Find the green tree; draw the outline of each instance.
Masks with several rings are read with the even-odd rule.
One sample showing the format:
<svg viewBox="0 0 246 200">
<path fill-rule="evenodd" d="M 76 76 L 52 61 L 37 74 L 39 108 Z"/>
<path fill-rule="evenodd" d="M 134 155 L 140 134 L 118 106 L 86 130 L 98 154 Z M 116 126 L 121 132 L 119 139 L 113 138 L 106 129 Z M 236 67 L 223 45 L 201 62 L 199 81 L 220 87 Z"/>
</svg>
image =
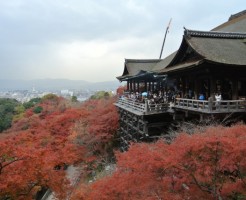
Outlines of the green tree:
<svg viewBox="0 0 246 200">
<path fill-rule="evenodd" d="M 0 132 L 7 129 L 11 127 L 12 120 L 14 115 L 16 112 L 16 107 L 20 105 L 20 104 L 17 100 L 13 99 L 5 98 L 1 98 L 0 101 Z"/>
<path fill-rule="evenodd" d="M 28 109 L 41 102 L 41 98 L 37 97 L 35 98 L 34 98 L 27 102 L 23 103 L 24 108 L 27 109 Z"/>
<path fill-rule="evenodd" d="M 33 111 L 33 112 L 37 114 L 42 112 L 43 108 L 44 107 L 38 106 L 34 108 Z"/>
<path fill-rule="evenodd" d="M 77 97 L 78 96 L 72 96 L 71 101 L 74 102 L 78 102 Z"/>
<path fill-rule="evenodd" d="M 20 119 L 23 118 L 25 111 L 26 110 L 24 106 L 22 105 L 24 104 L 21 104 L 15 107 L 15 115 L 13 116 L 13 120 L 11 121 L 15 121 Z"/>
<path fill-rule="evenodd" d="M 109 92 L 103 91 L 99 91 L 97 92 L 89 98 L 92 99 L 106 99 L 110 97 L 111 96 L 113 95 Z"/>
</svg>

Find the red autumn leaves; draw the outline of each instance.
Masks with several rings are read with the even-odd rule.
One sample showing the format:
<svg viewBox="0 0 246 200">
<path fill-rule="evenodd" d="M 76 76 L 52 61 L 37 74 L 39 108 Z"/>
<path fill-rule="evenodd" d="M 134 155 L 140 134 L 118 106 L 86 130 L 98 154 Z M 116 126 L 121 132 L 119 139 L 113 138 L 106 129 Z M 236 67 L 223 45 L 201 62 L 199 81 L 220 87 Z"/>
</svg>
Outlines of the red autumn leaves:
<svg viewBox="0 0 246 200">
<path fill-rule="evenodd" d="M 113 104 L 114 99 L 105 99 L 89 101 L 83 104 L 74 106 L 70 105 L 68 101 L 52 95 L 48 98 L 44 99 L 38 106 L 42 106 L 42 111 L 37 114 L 32 112 L 32 108 L 27 111 L 24 117 L 15 122 L 12 127 L 6 133 L 1 135 L 0 144 L 0 198 L 25 199 L 33 199 L 38 191 L 42 188 L 50 188 L 56 195 L 60 199 L 65 198 L 71 189 L 69 181 L 66 177 L 64 167 L 66 165 L 91 162 L 91 158 L 95 159 L 90 148 L 91 143 L 79 143 L 78 138 L 83 141 L 94 141 L 93 147 L 95 151 L 99 151 L 103 153 L 102 149 L 107 145 L 104 144 L 113 137 L 116 131 L 118 122 L 117 113 L 116 109 Z M 86 136 L 80 133 L 80 129 L 74 127 L 79 123 L 87 133 Z"/>
<path fill-rule="evenodd" d="M 170 146 L 163 141 L 151 144 L 135 144 L 130 148 L 128 152 L 117 154 L 117 169 L 113 175 L 94 183 L 91 187 L 91 192 L 88 196 L 88 199 L 109 199 L 113 200 L 120 199 L 211 199 L 241 199 L 245 198 L 246 192 L 246 157 L 246 127 L 243 125 L 239 125 L 229 128 L 221 128 L 223 127 L 211 128 L 203 133 L 198 133 L 193 135 L 181 134 Z"/>
</svg>

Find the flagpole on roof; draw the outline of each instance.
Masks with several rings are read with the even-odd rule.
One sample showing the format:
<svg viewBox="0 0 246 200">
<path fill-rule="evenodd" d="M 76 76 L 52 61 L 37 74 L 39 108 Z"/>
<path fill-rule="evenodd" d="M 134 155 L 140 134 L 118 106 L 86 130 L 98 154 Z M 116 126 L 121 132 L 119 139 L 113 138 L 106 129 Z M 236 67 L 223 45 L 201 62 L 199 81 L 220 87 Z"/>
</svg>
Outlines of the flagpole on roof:
<svg viewBox="0 0 246 200">
<path fill-rule="evenodd" d="M 166 30 L 163 42 L 160 55 L 159 59 L 161 59 L 164 46 L 166 38 L 166 36 L 168 32 L 172 19 L 173 18 L 171 18 L 167 27 Z"/>
</svg>

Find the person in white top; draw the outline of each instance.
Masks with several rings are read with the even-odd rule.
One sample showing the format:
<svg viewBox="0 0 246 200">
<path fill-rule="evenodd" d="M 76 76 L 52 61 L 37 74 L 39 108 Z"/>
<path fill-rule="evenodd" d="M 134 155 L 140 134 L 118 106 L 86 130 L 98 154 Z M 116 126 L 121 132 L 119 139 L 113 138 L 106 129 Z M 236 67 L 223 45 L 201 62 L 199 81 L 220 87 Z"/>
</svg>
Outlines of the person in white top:
<svg viewBox="0 0 246 200">
<path fill-rule="evenodd" d="M 221 94 L 217 93 L 215 95 L 216 104 L 215 102 L 216 107 L 219 107 L 220 103 L 220 102 L 222 99 L 222 98 Z"/>
<path fill-rule="evenodd" d="M 216 93 L 215 95 L 215 99 L 217 103 L 218 102 L 222 100 L 221 94 Z"/>
</svg>

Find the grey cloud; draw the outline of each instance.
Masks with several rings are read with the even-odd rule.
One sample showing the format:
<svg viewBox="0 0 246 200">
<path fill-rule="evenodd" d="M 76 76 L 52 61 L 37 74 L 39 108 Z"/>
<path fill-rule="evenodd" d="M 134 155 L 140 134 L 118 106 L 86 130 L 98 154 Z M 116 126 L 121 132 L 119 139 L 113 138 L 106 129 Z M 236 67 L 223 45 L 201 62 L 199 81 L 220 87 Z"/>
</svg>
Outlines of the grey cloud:
<svg viewBox="0 0 246 200">
<path fill-rule="evenodd" d="M 137 56 L 143 58 L 149 58 L 158 56 L 166 26 L 172 16 L 172 22 L 166 43 L 164 55 L 172 52 L 179 46 L 182 38 L 183 30 L 183 26 L 190 28 L 204 30 L 209 30 L 228 19 L 229 15 L 241 11 L 245 0 L 237 0 L 232 2 L 221 0 L 215 1 L 210 0 L 206 1 L 186 0 L 156 0 L 154 1 L 144 0 L 52 0 L 13 0 L 9 1 L 0 1 L 0 63 L 1 71 L 0 78 L 10 77 L 15 78 L 21 75 L 25 78 L 47 76 L 44 78 L 51 78 L 57 76 L 64 76 L 58 78 L 70 78 L 77 77 L 81 73 L 81 79 L 88 79 L 90 72 L 94 75 L 97 72 L 96 67 L 98 64 L 98 71 L 103 70 L 100 66 L 104 67 L 108 79 L 111 75 L 113 81 L 116 72 L 115 68 L 120 68 L 118 71 L 122 70 L 124 58 Z M 66 73 L 56 73 L 57 70 L 69 70 L 74 60 L 67 61 L 67 67 L 63 62 L 62 58 L 57 57 L 56 51 L 58 51 L 60 46 L 76 42 L 83 44 L 89 41 L 98 44 L 94 51 L 90 50 L 94 54 L 100 50 L 99 45 L 105 46 L 109 48 L 103 58 L 93 60 L 93 66 L 90 70 L 90 61 L 83 59 L 83 55 L 77 59 L 81 61 L 72 66 L 77 70 L 81 65 L 81 71 L 76 71 L 76 74 L 65 77 Z M 87 66 L 87 73 L 82 73 Z M 110 67 L 114 69 L 110 75 Z M 127 41 L 125 44 L 120 41 Z"/>
</svg>

